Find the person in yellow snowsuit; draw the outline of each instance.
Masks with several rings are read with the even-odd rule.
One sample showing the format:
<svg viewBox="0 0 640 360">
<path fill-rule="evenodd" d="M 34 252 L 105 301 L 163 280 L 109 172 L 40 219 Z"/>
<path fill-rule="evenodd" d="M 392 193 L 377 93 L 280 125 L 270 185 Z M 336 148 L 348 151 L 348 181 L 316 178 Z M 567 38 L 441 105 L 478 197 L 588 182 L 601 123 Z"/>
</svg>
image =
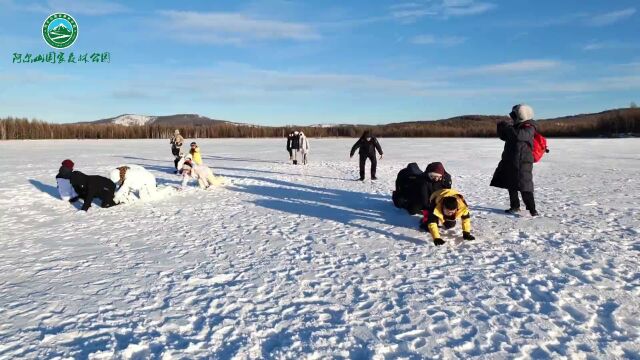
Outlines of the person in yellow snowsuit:
<svg viewBox="0 0 640 360">
<path fill-rule="evenodd" d="M 189 154 L 191 154 L 193 162 L 197 165 L 202 165 L 202 161 L 200 149 L 196 142 L 192 142 L 190 145 L 190 149 Z"/>
<path fill-rule="evenodd" d="M 457 190 L 451 189 L 443 189 L 435 192 L 431 195 L 430 200 L 429 214 L 426 222 L 427 228 L 433 239 L 434 245 L 439 246 L 445 243 L 440 236 L 439 227 L 440 223 L 447 229 L 454 227 L 458 218 L 462 220 L 463 239 L 468 240 L 474 240 L 475 238 L 471 233 L 471 225 L 468 207 L 462 195 Z"/>
</svg>

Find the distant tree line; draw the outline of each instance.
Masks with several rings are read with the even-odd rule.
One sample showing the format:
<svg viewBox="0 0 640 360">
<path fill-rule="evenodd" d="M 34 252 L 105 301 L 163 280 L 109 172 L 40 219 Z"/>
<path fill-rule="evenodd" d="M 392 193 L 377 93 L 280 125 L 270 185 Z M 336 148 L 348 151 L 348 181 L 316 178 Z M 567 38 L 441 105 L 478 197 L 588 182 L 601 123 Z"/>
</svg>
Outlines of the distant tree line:
<svg viewBox="0 0 640 360">
<path fill-rule="evenodd" d="M 218 123 L 210 125 L 187 125 L 178 127 L 185 138 L 247 138 L 284 137 L 293 130 L 303 130 L 308 137 L 359 137 L 364 130 L 371 130 L 376 136 L 384 137 L 496 137 L 496 124 L 509 118 L 498 116 L 462 116 L 446 120 L 399 123 L 373 126 L 359 125 L 346 125 L 327 127 L 292 126 L 274 127 L 242 125 L 236 125 L 228 123 Z M 109 124 L 53 124 L 42 121 L 13 118 L 0 119 L 0 140 L 29 139 L 155 139 L 170 138 L 176 126 L 160 125 L 128 126 Z M 640 109 L 630 108 L 590 114 L 538 121 L 539 131 L 548 137 L 591 137 L 640 136 Z"/>
</svg>

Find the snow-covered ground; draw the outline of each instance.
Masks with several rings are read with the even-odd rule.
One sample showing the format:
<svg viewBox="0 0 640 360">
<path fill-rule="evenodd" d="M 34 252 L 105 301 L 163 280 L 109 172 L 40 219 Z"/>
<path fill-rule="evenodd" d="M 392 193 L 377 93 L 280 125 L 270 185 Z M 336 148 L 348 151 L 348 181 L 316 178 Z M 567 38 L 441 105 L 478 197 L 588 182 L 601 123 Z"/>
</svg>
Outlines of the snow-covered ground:
<svg viewBox="0 0 640 360">
<path fill-rule="evenodd" d="M 508 204 L 507 192 L 487 186 L 501 154 L 502 142 L 496 139 L 380 139 L 386 155 L 379 163 L 378 182 L 357 182 L 357 159 L 348 160 L 351 139 L 311 139 L 312 150 L 308 167 L 288 165 L 284 139 L 236 140 L 199 140 L 205 162 L 234 183 L 227 189 L 177 191 L 154 201 L 102 209 L 94 205 L 87 214 L 57 199 L 54 177 L 62 159 L 73 158 L 79 171 L 104 175 L 111 167 L 124 163 L 141 164 L 154 173 L 162 186 L 176 186 L 180 180 L 170 172 L 172 163 L 168 141 L 34 141 L 0 142 L 0 358 L 282 358 L 410 359 L 427 358 L 640 358 L 640 139 L 595 140 L 550 140 L 551 152 L 535 168 L 536 195 L 541 217 L 507 217 L 501 212 Z M 440 159 L 471 206 L 474 242 L 462 242 L 460 228 L 445 233 L 446 246 L 434 247 L 427 234 L 417 230 L 418 219 L 393 207 L 389 197 L 398 170 L 416 160 L 421 167 Z"/>
</svg>

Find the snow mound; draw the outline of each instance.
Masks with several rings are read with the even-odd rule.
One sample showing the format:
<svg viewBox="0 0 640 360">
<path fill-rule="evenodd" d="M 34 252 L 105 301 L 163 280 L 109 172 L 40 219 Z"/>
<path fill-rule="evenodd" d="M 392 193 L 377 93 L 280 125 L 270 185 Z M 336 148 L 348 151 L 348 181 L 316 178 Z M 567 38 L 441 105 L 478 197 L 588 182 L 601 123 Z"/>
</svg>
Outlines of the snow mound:
<svg viewBox="0 0 640 360">
<path fill-rule="evenodd" d="M 139 126 L 149 124 L 153 122 L 157 117 L 153 116 L 140 115 L 130 114 L 125 114 L 112 119 L 112 123 L 114 124 L 126 126 Z"/>
</svg>

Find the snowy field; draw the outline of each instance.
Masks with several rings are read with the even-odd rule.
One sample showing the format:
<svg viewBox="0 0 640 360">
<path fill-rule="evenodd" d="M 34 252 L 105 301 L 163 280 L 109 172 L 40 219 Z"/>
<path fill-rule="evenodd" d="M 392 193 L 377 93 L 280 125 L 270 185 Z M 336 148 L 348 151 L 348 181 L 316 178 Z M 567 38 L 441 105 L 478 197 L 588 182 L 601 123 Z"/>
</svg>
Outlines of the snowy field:
<svg viewBox="0 0 640 360">
<path fill-rule="evenodd" d="M 58 199 L 54 179 L 62 159 L 73 158 L 77 171 L 103 175 L 120 163 L 140 164 L 154 173 L 162 187 L 179 185 L 179 178 L 171 173 L 172 161 L 168 141 L 0 141 L 0 358 L 101 358 L 332 359 L 511 358 L 640 359 L 640 139 L 593 140 L 550 140 L 551 152 L 533 169 L 540 218 L 505 216 L 501 211 L 508 206 L 508 192 L 488 186 L 504 145 L 497 139 L 380 139 L 386 157 L 379 162 L 378 181 L 357 182 L 357 158 L 349 160 L 348 151 L 355 140 L 313 139 L 309 166 L 288 166 L 284 140 L 199 140 L 205 162 L 234 185 L 206 191 L 193 188 L 148 202 L 102 209 L 94 205 L 87 214 Z M 413 160 L 423 168 L 431 161 L 442 161 L 470 205 L 475 242 L 463 242 L 459 226 L 443 234 L 447 245 L 435 248 L 427 233 L 417 231 L 418 219 L 394 208 L 389 198 L 397 172 Z"/>
</svg>

